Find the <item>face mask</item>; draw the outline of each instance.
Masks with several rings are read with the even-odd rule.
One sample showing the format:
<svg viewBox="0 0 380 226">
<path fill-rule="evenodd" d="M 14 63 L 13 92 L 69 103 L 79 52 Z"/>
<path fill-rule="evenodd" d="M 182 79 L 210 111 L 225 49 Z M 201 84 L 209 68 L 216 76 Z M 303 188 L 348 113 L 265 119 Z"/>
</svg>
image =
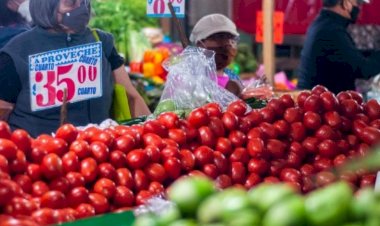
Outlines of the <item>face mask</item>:
<svg viewBox="0 0 380 226">
<path fill-rule="evenodd" d="M 18 12 L 28 23 L 31 23 L 32 21 L 32 19 L 29 8 L 29 0 L 27 0 L 25 1 L 19 5 Z"/>
<path fill-rule="evenodd" d="M 88 24 L 90 19 L 90 14 L 89 5 L 85 4 L 81 4 L 79 7 L 74 9 L 69 12 L 65 13 L 63 16 L 62 22 L 61 24 L 71 29 L 76 32 L 80 32 L 84 30 Z"/>
<path fill-rule="evenodd" d="M 353 6 L 353 7 L 350 13 L 351 21 L 351 23 L 356 23 L 357 20 L 359 16 L 360 12 L 360 8 L 357 6 Z"/>
</svg>

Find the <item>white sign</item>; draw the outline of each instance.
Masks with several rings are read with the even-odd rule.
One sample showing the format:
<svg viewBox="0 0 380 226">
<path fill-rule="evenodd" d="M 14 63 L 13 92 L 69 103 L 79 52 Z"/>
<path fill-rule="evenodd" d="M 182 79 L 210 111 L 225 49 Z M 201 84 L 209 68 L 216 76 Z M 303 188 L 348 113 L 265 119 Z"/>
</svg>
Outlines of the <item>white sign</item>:
<svg viewBox="0 0 380 226">
<path fill-rule="evenodd" d="M 185 15 L 185 0 L 147 0 L 147 16 L 150 17 L 171 17 L 171 14 L 168 5 L 169 2 L 171 2 L 175 13 L 178 18 L 183 18 Z"/>
<path fill-rule="evenodd" d="M 64 98 L 64 88 L 67 92 L 67 102 L 76 102 L 90 99 L 102 96 L 102 46 L 101 42 L 94 43 L 50 51 L 29 56 L 29 79 L 30 89 L 31 107 L 32 111 L 38 111 L 50 108 L 61 106 Z"/>
</svg>

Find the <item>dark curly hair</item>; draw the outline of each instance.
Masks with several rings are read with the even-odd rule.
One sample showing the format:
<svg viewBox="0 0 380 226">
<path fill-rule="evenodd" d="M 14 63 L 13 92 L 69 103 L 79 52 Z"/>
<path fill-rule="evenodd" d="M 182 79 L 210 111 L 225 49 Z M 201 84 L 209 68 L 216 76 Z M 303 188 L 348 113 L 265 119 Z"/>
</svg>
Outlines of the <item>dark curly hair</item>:
<svg viewBox="0 0 380 226">
<path fill-rule="evenodd" d="M 24 23 L 25 21 L 20 14 L 11 10 L 7 7 L 7 4 L 9 0 L 0 0 L 0 26 L 8 26 L 17 23 Z"/>
</svg>

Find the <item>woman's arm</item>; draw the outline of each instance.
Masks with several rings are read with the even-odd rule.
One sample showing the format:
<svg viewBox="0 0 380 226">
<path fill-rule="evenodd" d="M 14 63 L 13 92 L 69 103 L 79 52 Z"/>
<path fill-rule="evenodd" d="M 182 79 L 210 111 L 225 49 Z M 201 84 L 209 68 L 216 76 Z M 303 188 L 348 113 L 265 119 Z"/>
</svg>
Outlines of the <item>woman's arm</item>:
<svg viewBox="0 0 380 226">
<path fill-rule="evenodd" d="M 115 83 L 123 85 L 125 88 L 127 93 L 129 104 L 130 109 L 132 117 L 136 117 L 144 115 L 148 115 L 152 113 L 150 111 L 143 99 L 132 84 L 130 80 L 129 76 L 124 67 L 124 65 L 123 65 L 118 68 L 114 70 L 113 69 L 113 74 L 115 81 Z"/>
<path fill-rule="evenodd" d="M 0 101 L 0 120 L 7 121 L 9 116 L 13 109 L 14 105 L 14 104 L 1 100 Z"/>
</svg>

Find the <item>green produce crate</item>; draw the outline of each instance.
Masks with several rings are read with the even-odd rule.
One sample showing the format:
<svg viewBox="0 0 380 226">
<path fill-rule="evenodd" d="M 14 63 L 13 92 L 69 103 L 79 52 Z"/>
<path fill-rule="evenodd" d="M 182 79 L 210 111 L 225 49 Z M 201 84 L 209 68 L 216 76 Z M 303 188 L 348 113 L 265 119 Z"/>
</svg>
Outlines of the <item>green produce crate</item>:
<svg viewBox="0 0 380 226">
<path fill-rule="evenodd" d="M 132 211 L 124 211 L 126 212 L 117 213 L 113 213 L 96 216 L 90 218 L 86 218 L 81 220 L 77 220 L 77 221 L 60 224 L 60 226 L 132 226 L 133 223 L 135 219 L 134 215 Z"/>
</svg>

